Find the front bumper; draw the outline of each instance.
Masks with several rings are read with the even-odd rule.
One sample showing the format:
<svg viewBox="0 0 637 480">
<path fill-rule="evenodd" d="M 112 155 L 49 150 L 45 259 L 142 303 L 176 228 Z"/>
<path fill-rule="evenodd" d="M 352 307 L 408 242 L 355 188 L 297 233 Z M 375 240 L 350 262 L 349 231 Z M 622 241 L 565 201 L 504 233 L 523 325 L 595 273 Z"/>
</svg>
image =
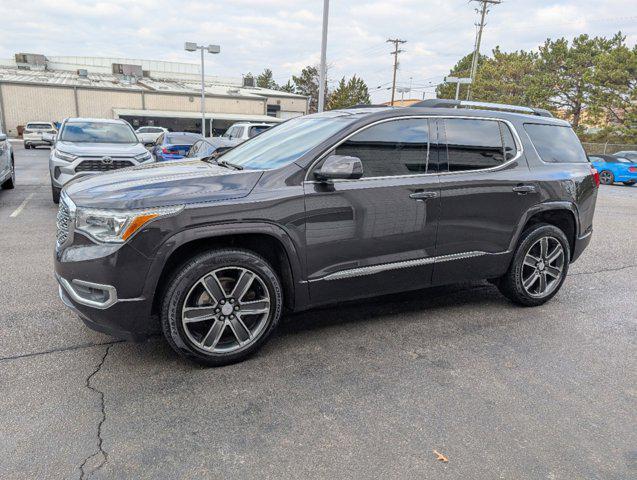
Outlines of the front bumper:
<svg viewBox="0 0 637 480">
<path fill-rule="evenodd" d="M 159 331 L 159 323 L 151 317 L 153 297 L 144 293 L 145 285 L 151 261 L 128 244 L 112 246 L 96 245 L 81 235 L 76 234 L 72 244 L 66 248 L 56 249 L 54 261 L 55 273 L 59 286 L 59 294 L 64 304 L 80 315 L 85 324 L 95 330 L 120 338 L 139 341 Z"/>
</svg>

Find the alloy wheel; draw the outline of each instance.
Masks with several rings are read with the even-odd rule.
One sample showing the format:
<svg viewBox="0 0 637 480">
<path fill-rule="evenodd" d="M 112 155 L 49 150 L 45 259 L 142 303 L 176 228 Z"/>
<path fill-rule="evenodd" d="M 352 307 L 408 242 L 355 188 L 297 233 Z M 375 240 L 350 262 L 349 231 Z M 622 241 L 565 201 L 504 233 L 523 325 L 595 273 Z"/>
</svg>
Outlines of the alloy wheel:
<svg viewBox="0 0 637 480">
<path fill-rule="evenodd" d="M 196 347 L 209 353 L 226 354 L 241 350 L 258 339 L 265 329 L 271 309 L 270 295 L 264 282 L 258 274 L 246 268 L 231 266 L 212 271 L 200 278 L 189 291 L 182 308 L 181 322 L 187 337 Z"/>
<path fill-rule="evenodd" d="M 555 237 L 545 236 L 536 241 L 528 250 L 524 258 L 523 267 L 521 271 L 522 286 L 529 295 L 537 298 L 549 295 L 559 285 L 563 275 L 565 260 L 564 250 L 561 243 Z"/>
<path fill-rule="evenodd" d="M 601 183 L 605 184 L 609 184 L 612 183 L 612 177 L 611 173 L 607 171 L 604 171 L 600 173 L 600 179 Z"/>
</svg>

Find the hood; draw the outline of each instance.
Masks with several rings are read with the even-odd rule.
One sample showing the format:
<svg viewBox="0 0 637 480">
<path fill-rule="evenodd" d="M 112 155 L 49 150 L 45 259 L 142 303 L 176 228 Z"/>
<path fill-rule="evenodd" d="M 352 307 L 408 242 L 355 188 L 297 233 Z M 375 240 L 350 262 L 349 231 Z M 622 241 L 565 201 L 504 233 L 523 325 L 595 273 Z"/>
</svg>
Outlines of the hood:
<svg viewBox="0 0 637 480">
<path fill-rule="evenodd" d="M 184 204 L 225 200 L 244 197 L 249 194 L 262 174 L 262 171 L 245 170 L 237 171 L 206 162 L 197 161 L 176 161 L 156 163 L 104 173 L 81 177 L 69 183 L 63 188 L 77 206 L 113 209 L 139 209 Z"/>
<path fill-rule="evenodd" d="M 104 156 L 106 155 L 114 157 L 121 156 L 135 156 L 147 152 L 147 149 L 140 143 L 131 144 L 113 143 L 96 143 L 74 142 L 59 141 L 55 144 L 55 148 L 68 153 L 79 156 Z"/>
</svg>

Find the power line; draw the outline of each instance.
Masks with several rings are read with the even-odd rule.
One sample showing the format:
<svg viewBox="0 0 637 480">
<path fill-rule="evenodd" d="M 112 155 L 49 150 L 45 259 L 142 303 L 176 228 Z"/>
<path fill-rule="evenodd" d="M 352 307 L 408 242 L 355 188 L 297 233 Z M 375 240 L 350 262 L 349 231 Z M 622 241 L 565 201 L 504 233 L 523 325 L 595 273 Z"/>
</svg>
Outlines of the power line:
<svg viewBox="0 0 637 480">
<path fill-rule="evenodd" d="M 393 107 L 395 98 L 396 80 L 396 74 L 398 66 L 398 54 L 405 51 L 398 48 L 399 44 L 403 44 L 407 42 L 406 40 L 396 39 L 388 39 L 387 43 L 394 43 L 394 50 L 395 51 L 391 52 L 394 56 L 393 76 L 392 87 L 391 104 Z"/>
<path fill-rule="evenodd" d="M 489 11 L 488 8 L 489 4 L 497 5 L 501 3 L 501 0 L 470 0 L 472 1 L 476 1 L 482 4 L 480 11 L 480 23 L 476 26 L 478 27 L 472 61 L 470 79 L 474 81 L 477 69 L 481 40 L 483 29 L 485 25 L 485 19 L 486 15 Z M 470 99 L 471 89 L 471 84 L 468 84 L 467 99 L 468 101 Z"/>
</svg>

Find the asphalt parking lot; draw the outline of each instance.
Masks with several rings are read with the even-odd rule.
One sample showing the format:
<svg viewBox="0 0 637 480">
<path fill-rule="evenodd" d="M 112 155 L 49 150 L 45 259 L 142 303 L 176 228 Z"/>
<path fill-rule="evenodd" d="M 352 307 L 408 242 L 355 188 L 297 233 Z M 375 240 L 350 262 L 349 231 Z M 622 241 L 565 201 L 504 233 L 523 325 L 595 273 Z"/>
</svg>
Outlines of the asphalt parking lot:
<svg viewBox="0 0 637 480">
<path fill-rule="evenodd" d="M 449 286 L 358 302 L 291 316 L 265 348 L 246 362 L 218 369 L 203 369 L 177 357 L 159 336 L 141 344 L 122 343 L 87 329 L 58 299 L 52 267 L 56 207 L 52 204 L 47 167 L 48 149 L 26 150 L 16 143 L 17 189 L 0 193 L 0 479 L 49 478 L 279 478 L 624 479 L 637 477 L 637 187 L 602 186 L 597 205 L 594 236 L 589 248 L 572 268 L 561 292 L 548 304 L 531 310 L 513 306 L 487 282 Z M 437 460 L 434 450 L 448 457 L 448 463 Z"/>
</svg>

